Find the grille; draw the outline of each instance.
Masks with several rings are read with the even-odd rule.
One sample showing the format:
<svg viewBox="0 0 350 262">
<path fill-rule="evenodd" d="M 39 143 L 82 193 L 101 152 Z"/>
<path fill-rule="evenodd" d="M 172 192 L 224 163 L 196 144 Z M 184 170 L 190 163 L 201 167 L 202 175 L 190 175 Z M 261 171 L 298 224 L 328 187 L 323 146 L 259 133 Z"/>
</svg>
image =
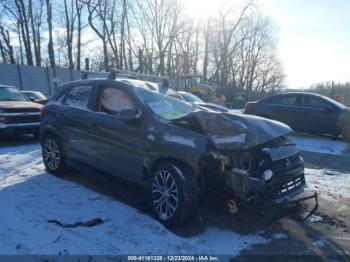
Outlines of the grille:
<svg viewBox="0 0 350 262">
<path fill-rule="evenodd" d="M 30 108 L 24 108 L 20 107 L 22 108 L 6 108 L 5 114 L 6 113 L 15 113 L 30 112 L 39 112 L 39 109 L 32 108 L 28 107 Z"/>
<path fill-rule="evenodd" d="M 285 183 L 277 184 L 271 184 L 266 186 L 266 189 L 264 193 L 264 199 L 267 200 L 272 200 L 277 198 L 282 197 L 302 187 L 305 183 L 305 181 L 304 174 L 302 174 L 284 182 Z"/>
<path fill-rule="evenodd" d="M 8 123 L 25 123 L 36 122 L 40 121 L 40 115 L 31 115 L 25 116 L 18 115 L 20 116 L 8 116 L 3 118 L 5 119 L 1 122 Z"/>
</svg>

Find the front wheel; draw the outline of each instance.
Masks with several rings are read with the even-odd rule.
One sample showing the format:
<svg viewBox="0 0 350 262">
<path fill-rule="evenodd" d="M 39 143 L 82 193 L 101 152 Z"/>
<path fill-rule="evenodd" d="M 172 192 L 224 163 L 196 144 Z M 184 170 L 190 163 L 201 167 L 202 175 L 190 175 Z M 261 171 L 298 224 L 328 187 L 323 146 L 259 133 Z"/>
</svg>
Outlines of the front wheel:
<svg viewBox="0 0 350 262">
<path fill-rule="evenodd" d="M 62 153 L 62 149 L 57 138 L 54 136 L 50 135 L 46 135 L 42 143 L 42 148 L 43 160 L 46 168 L 48 172 L 54 175 L 61 175 L 65 170 L 66 169 L 64 157 Z"/>
<path fill-rule="evenodd" d="M 195 214 L 195 211 L 198 204 L 199 189 L 197 183 L 196 178 L 188 167 L 179 164 L 165 163 L 155 168 L 152 174 L 153 175 L 148 188 L 149 194 L 150 205 L 154 215 L 164 224 L 167 226 L 172 226 L 184 224 L 189 218 Z"/>
</svg>

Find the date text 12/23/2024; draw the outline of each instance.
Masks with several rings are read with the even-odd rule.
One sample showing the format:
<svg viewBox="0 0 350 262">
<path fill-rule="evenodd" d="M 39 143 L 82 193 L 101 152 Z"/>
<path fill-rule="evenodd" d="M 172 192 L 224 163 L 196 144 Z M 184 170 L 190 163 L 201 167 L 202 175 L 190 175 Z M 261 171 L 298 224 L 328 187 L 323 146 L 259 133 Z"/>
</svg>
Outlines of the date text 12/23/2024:
<svg viewBox="0 0 350 262">
<path fill-rule="evenodd" d="M 152 256 L 153 255 L 149 255 L 147 256 L 128 256 L 127 259 L 129 261 L 218 261 L 220 257 L 216 256 L 199 255 L 194 256 L 188 255 L 190 256 L 184 256 L 168 255 L 164 256 L 160 255 Z"/>
</svg>

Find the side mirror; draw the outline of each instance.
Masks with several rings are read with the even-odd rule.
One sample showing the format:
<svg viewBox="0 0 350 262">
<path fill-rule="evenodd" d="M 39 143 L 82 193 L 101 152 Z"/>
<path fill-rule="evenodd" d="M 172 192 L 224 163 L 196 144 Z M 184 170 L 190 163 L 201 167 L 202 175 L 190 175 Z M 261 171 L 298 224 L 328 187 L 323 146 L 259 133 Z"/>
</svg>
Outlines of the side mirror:
<svg viewBox="0 0 350 262">
<path fill-rule="evenodd" d="M 36 102 L 36 99 L 33 97 L 29 97 L 29 100 L 32 102 Z"/>
<path fill-rule="evenodd" d="M 126 108 L 127 109 L 122 109 L 119 113 L 119 115 L 121 119 L 129 121 L 135 118 L 139 118 L 141 115 L 141 111 L 137 111 L 136 109 Z"/>
</svg>

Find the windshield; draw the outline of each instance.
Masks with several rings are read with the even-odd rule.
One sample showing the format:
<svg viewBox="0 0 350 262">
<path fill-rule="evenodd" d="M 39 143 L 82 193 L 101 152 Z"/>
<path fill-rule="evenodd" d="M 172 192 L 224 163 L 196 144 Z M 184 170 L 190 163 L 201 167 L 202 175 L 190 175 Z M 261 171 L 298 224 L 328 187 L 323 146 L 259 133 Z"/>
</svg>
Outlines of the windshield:
<svg viewBox="0 0 350 262">
<path fill-rule="evenodd" d="M 206 103 L 203 100 L 196 96 L 190 93 L 184 92 L 180 92 L 180 93 L 185 99 L 187 101 L 192 103 L 193 102 Z"/>
<path fill-rule="evenodd" d="M 182 117 L 182 116 L 186 115 L 195 110 L 193 106 L 174 98 L 141 88 L 135 88 L 136 92 L 139 97 L 156 115 L 165 120 L 171 120 Z"/>
<path fill-rule="evenodd" d="M 0 101 L 28 101 L 26 97 L 17 89 L 13 87 L 0 87 Z"/>
<path fill-rule="evenodd" d="M 24 93 L 28 98 L 31 97 L 32 97 L 37 100 L 44 100 L 48 99 L 42 94 L 43 93 L 37 92 L 24 91 L 21 93 Z"/>
</svg>

